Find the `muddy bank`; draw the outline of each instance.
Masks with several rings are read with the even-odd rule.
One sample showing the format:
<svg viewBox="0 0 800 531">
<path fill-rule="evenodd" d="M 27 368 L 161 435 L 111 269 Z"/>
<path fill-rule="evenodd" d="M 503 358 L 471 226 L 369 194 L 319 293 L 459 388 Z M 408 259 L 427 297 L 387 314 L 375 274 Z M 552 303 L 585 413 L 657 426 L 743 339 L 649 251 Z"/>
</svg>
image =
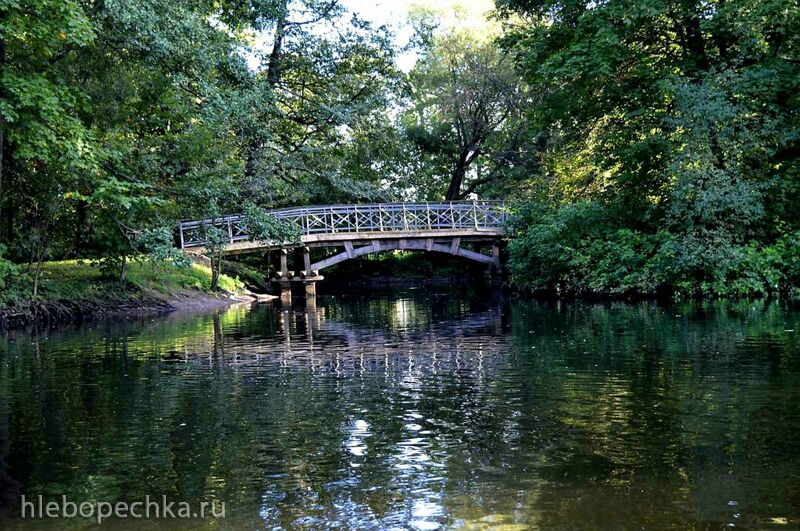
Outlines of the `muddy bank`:
<svg viewBox="0 0 800 531">
<path fill-rule="evenodd" d="M 90 300 L 62 300 L 33 303 L 24 306 L 0 308 L 0 330 L 16 329 L 29 326 L 50 327 L 104 318 L 161 315 L 173 312 L 190 312 L 222 309 L 235 305 L 271 300 L 275 297 L 250 294 L 216 296 L 201 292 L 189 294 L 184 293 L 168 299 L 153 297 L 138 298 L 123 302 L 116 301 L 106 304 Z"/>
</svg>

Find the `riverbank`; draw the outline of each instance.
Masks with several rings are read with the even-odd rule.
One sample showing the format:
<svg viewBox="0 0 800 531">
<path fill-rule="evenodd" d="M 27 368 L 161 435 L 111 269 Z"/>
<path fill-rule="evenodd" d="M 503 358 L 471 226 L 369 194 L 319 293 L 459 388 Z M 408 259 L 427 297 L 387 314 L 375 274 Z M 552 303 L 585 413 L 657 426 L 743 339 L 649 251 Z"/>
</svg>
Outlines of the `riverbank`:
<svg viewBox="0 0 800 531">
<path fill-rule="evenodd" d="M 170 264 L 145 261 L 130 264 L 124 281 L 106 276 L 99 268 L 87 261 L 69 260 L 44 263 L 39 294 L 35 298 L 10 301 L 0 306 L 0 329 L 36 325 L 51 325 L 82 321 L 103 316 L 126 315 L 160 314 L 178 310 L 212 309 L 255 300 L 239 279 L 224 274 L 220 278 L 220 292 L 211 292 L 211 269 L 195 263 L 189 267 L 177 267 Z"/>
</svg>

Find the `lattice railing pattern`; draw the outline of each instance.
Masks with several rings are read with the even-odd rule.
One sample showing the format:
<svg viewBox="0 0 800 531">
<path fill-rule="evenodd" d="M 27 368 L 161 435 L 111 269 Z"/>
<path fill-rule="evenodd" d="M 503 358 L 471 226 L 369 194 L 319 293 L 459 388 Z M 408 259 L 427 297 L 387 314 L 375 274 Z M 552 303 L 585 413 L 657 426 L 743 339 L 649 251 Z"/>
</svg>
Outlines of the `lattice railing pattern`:
<svg viewBox="0 0 800 531">
<path fill-rule="evenodd" d="M 456 229 L 495 229 L 504 227 L 507 212 L 503 202 L 495 201 L 481 201 L 463 202 L 439 203 L 394 203 L 350 205 L 311 206 L 280 209 L 268 212 L 277 219 L 297 225 L 302 234 L 377 232 L 451 230 Z M 227 235 L 227 240 L 231 243 L 250 239 L 245 217 L 240 214 L 218 218 L 184 222 L 180 224 L 180 237 L 182 249 L 206 245 L 208 228 L 213 227 Z"/>
</svg>

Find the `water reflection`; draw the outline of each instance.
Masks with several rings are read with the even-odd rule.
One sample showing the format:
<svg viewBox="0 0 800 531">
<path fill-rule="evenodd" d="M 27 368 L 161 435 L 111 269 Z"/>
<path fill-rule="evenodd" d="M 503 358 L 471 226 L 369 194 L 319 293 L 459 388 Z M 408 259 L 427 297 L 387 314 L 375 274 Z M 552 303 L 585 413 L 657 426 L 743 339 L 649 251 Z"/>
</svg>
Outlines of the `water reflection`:
<svg viewBox="0 0 800 531">
<path fill-rule="evenodd" d="M 238 308 L 216 315 L 177 316 L 115 325 L 99 324 L 51 334 L 16 333 L 3 337 L 0 350 L 0 437 L 9 443 L 4 470 L 25 494 L 86 500 L 137 500 L 148 494 L 187 500 L 226 500 L 225 528 L 437 528 L 442 526 L 468 528 L 688 528 L 797 526 L 800 509 L 800 358 L 795 334 L 800 313 L 774 303 L 711 304 L 682 306 L 515 303 L 505 308 L 498 300 L 450 292 L 405 290 L 367 296 L 321 297 L 317 309 Z M 116 526 L 147 529 L 143 522 L 125 521 Z M 13 496 L 13 483 L 5 481 L 2 493 Z M 7 524 L 25 528 L 30 522 L 7 519 Z"/>
</svg>

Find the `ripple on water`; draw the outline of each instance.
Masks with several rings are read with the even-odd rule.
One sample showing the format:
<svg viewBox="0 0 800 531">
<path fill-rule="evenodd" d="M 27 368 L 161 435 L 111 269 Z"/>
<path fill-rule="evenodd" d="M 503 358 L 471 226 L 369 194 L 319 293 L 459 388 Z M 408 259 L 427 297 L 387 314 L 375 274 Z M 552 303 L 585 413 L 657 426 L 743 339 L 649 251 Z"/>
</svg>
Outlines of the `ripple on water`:
<svg viewBox="0 0 800 531">
<path fill-rule="evenodd" d="M 663 528 L 760 527 L 798 522 L 800 507 L 800 357 L 794 329 L 800 329 L 800 312 L 774 304 L 663 307 L 651 304 L 590 304 L 499 303 L 477 297 L 415 290 L 362 299 L 357 296 L 321 298 L 317 311 L 284 311 L 267 306 L 232 310 L 218 315 L 174 316 L 146 323 L 96 324 L 43 336 L 16 332 L 0 351 L 1 396 L 12 444 L 6 462 L 26 493 L 117 500 L 159 493 L 191 500 L 225 499 L 233 527 L 465 528 L 476 529 L 651 527 Z"/>
</svg>

